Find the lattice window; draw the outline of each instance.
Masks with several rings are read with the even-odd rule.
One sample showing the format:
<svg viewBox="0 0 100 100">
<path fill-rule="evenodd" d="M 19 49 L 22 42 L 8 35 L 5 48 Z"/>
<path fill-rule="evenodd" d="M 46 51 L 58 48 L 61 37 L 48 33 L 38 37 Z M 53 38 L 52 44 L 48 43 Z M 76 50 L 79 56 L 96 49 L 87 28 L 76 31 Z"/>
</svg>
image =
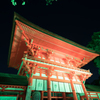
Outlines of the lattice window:
<svg viewBox="0 0 100 100">
<path fill-rule="evenodd" d="M 51 91 L 53 91 L 53 81 L 51 81 Z"/>
<path fill-rule="evenodd" d="M 65 91 L 64 83 L 63 82 L 59 82 L 59 86 L 60 92 L 65 92 Z"/>
<path fill-rule="evenodd" d="M 33 79 L 32 84 L 32 90 L 36 90 L 36 79 Z"/>
<path fill-rule="evenodd" d="M 44 91 L 47 91 L 47 80 L 43 80 L 44 84 L 43 83 L 44 87 L 43 85 L 44 88 Z"/>
<path fill-rule="evenodd" d="M 36 90 L 43 90 L 43 80 L 37 79 Z"/>
<path fill-rule="evenodd" d="M 72 92 L 71 84 L 69 83 L 65 83 L 61 82 L 51 81 L 51 91 L 58 92 Z M 32 90 L 36 90 L 47 91 L 47 80 L 35 79 L 33 79 Z"/>
<path fill-rule="evenodd" d="M 74 84 L 74 86 L 76 93 L 84 93 L 82 86 L 79 84 Z"/>
<path fill-rule="evenodd" d="M 64 83 L 65 88 L 65 92 L 72 92 L 72 89 L 70 83 Z"/>
<path fill-rule="evenodd" d="M 53 90 L 59 92 L 59 89 L 58 82 L 53 81 Z"/>
<path fill-rule="evenodd" d="M 72 92 L 72 89 L 70 83 L 57 82 L 52 81 L 51 84 L 51 91 L 56 91 L 59 92 L 57 91 L 64 92 Z"/>
</svg>

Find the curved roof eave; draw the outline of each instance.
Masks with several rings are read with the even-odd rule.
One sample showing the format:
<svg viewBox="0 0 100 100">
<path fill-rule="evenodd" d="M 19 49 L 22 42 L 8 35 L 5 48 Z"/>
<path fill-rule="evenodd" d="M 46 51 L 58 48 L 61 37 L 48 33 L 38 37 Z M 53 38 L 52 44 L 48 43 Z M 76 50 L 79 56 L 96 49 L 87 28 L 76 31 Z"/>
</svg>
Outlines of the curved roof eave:
<svg viewBox="0 0 100 100">
<path fill-rule="evenodd" d="M 98 55 L 99 54 L 95 51 L 81 45 L 74 42 L 70 40 L 60 36 L 56 34 L 42 28 L 37 25 L 34 24 L 21 16 L 15 12 L 14 13 L 13 24 L 12 28 L 12 32 L 11 36 L 10 45 L 8 57 L 8 66 L 9 64 L 10 54 L 11 52 L 12 44 L 14 33 L 15 23 L 16 25 L 15 20 L 18 20 L 31 27 L 46 34 L 58 39 L 65 42 L 77 47 L 81 49 L 85 50 L 89 52 L 94 53 Z"/>
<path fill-rule="evenodd" d="M 17 20 L 18 20 L 31 27 L 46 34 L 56 38 L 70 44 L 85 50 L 90 52 L 98 54 L 95 50 L 92 50 L 86 47 L 72 41 L 63 37 L 56 34 L 47 30 L 42 28 L 37 25 L 34 24 L 21 16 L 15 12 L 14 15 L 14 19 Z"/>
</svg>

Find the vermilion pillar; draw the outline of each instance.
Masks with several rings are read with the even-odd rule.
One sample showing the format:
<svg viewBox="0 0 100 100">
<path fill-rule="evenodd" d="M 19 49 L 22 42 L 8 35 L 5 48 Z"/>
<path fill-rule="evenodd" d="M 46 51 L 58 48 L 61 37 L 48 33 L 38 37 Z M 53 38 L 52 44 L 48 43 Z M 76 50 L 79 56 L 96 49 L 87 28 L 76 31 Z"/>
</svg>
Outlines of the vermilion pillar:
<svg viewBox="0 0 100 100">
<path fill-rule="evenodd" d="M 51 82 L 50 77 L 50 73 L 49 72 L 51 71 L 48 71 L 48 75 L 47 82 L 47 86 L 48 96 L 48 100 L 51 100 L 51 87 L 50 80 Z"/>
<path fill-rule="evenodd" d="M 66 100 L 66 96 L 64 92 L 62 93 L 63 95 L 63 100 Z"/>
<path fill-rule="evenodd" d="M 72 79 L 75 73 L 73 72 L 72 71 L 69 75 L 71 86 L 73 94 L 74 100 L 78 100 L 77 97 L 74 86 Z"/>
<path fill-rule="evenodd" d="M 32 86 L 32 81 L 33 77 L 31 77 L 31 74 L 28 80 L 28 85 Z"/>
<path fill-rule="evenodd" d="M 45 92 L 41 91 L 41 100 L 43 100 L 43 93 Z"/>
<path fill-rule="evenodd" d="M 89 98 L 85 87 L 83 83 L 83 81 L 81 82 L 82 84 L 82 88 L 83 88 L 86 99 L 87 100 L 89 100 Z"/>
<path fill-rule="evenodd" d="M 89 98 L 85 87 L 83 83 L 83 82 L 85 79 L 86 75 L 81 75 L 80 78 L 81 78 L 81 82 L 82 86 L 86 99 L 87 100 L 89 100 Z"/>
</svg>

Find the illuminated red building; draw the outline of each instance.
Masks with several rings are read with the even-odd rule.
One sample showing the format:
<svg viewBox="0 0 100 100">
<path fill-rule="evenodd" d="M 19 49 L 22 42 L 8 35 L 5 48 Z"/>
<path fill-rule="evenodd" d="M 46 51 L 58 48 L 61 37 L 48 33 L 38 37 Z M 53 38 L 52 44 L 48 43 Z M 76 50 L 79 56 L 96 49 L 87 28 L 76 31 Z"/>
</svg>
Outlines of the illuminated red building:
<svg viewBox="0 0 100 100">
<path fill-rule="evenodd" d="M 98 56 L 100 55 L 96 53 L 96 52 L 78 44 L 71 41 L 46 30 L 39 27 L 28 21 L 16 13 L 14 15 L 12 31 L 11 38 L 9 53 L 8 62 L 8 66 L 14 68 L 18 70 L 18 77 L 22 77 L 22 79 L 26 77 L 27 77 L 28 82 L 28 86 L 19 86 L 13 85 L 12 88 L 16 88 L 23 89 L 23 93 L 20 89 L 18 96 L 17 94 L 17 99 L 21 100 L 31 100 L 30 98 L 34 98 L 32 100 L 40 100 L 38 99 L 40 96 L 41 100 L 89 100 L 95 98 L 97 98 L 97 100 L 100 100 L 100 90 L 99 92 L 87 91 L 85 87 L 85 83 L 86 79 L 87 79 L 93 75 L 90 71 L 91 70 L 85 70 L 81 68 Z M 2 84 L 1 87 L 4 92 L 7 88 L 11 88 L 11 85 L 6 85 Z M 38 95 L 37 98 L 35 93 L 39 94 Z"/>
</svg>

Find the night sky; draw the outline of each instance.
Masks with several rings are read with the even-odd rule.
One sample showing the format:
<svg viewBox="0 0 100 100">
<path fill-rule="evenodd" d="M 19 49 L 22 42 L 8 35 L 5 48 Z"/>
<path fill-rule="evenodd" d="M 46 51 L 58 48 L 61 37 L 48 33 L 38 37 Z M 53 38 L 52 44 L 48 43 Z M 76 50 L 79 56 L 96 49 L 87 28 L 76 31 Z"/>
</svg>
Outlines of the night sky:
<svg viewBox="0 0 100 100">
<path fill-rule="evenodd" d="M 100 31 L 100 4 L 99 2 L 95 0 L 95 2 L 84 0 L 61 0 L 55 1 L 50 5 L 46 6 L 46 4 L 45 0 L 26 0 L 28 1 L 26 5 L 22 6 L 21 6 L 18 0 L 17 3 L 19 3 L 17 6 L 13 6 L 10 0 L 2 0 L 0 3 L 0 72 L 6 73 L 17 74 L 17 70 L 12 68 L 8 68 L 7 62 L 8 56 L 9 47 L 10 43 L 10 39 L 12 27 L 13 17 L 14 11 L 16 12 L 31 22 L 43 28 L 59 35 L 77 43 L 81 45 L 86 46 L 91 39 L 91 37 L 94 31 L 95 32 Z M 98 73 L 98 68 L 94 66 L 93 62 L 90 62 L 90 63 L 83 67 L 81 68 L 86 69 L 90 69 L 90 71 L 94 74 L 86 81 L 90 83 L 96 79 L 100 76 Z"/>
</svg>

